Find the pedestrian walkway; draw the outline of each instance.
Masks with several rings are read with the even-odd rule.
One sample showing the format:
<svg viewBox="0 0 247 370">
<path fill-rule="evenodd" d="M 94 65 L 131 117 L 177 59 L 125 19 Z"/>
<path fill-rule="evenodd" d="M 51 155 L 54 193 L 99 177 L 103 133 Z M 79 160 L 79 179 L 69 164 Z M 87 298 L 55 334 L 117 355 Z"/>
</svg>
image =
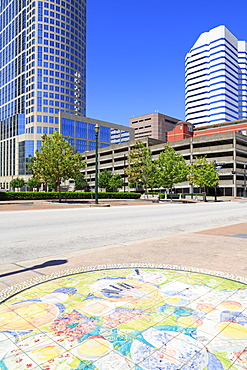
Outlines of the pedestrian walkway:
<svg viewBox="0 0 247 370">
<path fill-rule="evenodd" d="M 0 201 L 0 212 L 13 211 L 33 210 L 46 209 L 59 209 L 64 208 L 85 207 L 91 207 L 112 206 L 110 207 L 119 206 L 130 206 L 139 205 L 156 204 L 151 199 L 147 200 L 123 199 L 100 199 L 98 205 L 96 205 L 94 200 L 83 200 L 77 199 L 79 200 L 64 200 L 60 203 L 56 200 L 36 200 L 32 201 L 28 200 L 24 201 Z"/>
</svg>

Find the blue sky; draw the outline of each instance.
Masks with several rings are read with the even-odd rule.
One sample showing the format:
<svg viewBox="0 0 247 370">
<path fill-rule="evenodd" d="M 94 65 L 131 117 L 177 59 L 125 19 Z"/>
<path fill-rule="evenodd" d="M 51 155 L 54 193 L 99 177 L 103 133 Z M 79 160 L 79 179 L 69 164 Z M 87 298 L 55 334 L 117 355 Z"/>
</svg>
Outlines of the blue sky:
<svg viewBox="0 0 247 370">
<path fill-rule="evenodd" d="M 184 60 L 185 56 L 200 34 L 220 25 L 225 25 L 238 39 L 247 41 L 247 28 L 246 24 L 247 6 L 247 0 L 102 0 L 87 0 L 87 116 L 94 118 L 128 126 L 130 117 L 151 113 L 155 111 L 184 120 Z"/>
</svg>

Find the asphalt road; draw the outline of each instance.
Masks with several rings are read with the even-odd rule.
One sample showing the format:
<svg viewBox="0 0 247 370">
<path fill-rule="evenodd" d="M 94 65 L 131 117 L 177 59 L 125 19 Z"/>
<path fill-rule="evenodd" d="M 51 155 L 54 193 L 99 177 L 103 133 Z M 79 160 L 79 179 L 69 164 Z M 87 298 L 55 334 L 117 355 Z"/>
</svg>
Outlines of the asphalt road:
<svg viewBox="0 0 247 370">
<path fill-rule="evenodd" d="M 99 208 L 79 208 L 6 212 L 0 213 L 0 244 L 1 264 L 10 263 L 85 249 L 137 240 L 185 231 L 193 231 L 238 222 L 243 222 L 247 220 L 247 203 L 235 202 L 226 202 L 222 203 L 172 204 L 162 204 L 142 206 Z"/>
</svg>

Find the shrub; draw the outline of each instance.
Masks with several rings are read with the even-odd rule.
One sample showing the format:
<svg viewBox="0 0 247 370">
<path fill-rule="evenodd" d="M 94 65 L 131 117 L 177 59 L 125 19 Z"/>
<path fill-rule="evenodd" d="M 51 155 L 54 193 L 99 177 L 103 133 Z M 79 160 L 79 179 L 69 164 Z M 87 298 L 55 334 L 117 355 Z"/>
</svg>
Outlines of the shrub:
<svg viewBox="0 0 247 370">
<path fill-rule="evenodd" d="M 0 200 L 40 200 L 59 199 L 59 193 L 57 192 L 4 192 L 0 192 Z M 99 199 L 139 199 L 141 195 L 140 193 L 113 192 L 99 192 L 98 195 Z M 88 192 L 62 192 L 62 199 L 88 199 L 94 198 L 94 193 Z"/>
</svg>

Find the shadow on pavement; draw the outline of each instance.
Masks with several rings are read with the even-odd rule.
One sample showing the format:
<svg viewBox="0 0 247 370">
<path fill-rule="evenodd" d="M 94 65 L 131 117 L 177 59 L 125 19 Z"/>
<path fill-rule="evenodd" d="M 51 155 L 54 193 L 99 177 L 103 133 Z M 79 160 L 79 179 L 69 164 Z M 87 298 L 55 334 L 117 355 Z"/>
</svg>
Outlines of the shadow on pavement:
<svg viewBox="0 0 247 370">
<path fill-rule="evenodd" d="M 67 260 L 52 260 L 50 261 L 44 262 L 44 263 L 20 270 L 15 271 L 3 274 L 0 275 L 0 278 L 5 277 L 11 275 L 18 274 L 22 272 L 31 271 L 37 269 L 41 269 L 47 267 L 61 265 L 67 263 Z"/>
</svg>

